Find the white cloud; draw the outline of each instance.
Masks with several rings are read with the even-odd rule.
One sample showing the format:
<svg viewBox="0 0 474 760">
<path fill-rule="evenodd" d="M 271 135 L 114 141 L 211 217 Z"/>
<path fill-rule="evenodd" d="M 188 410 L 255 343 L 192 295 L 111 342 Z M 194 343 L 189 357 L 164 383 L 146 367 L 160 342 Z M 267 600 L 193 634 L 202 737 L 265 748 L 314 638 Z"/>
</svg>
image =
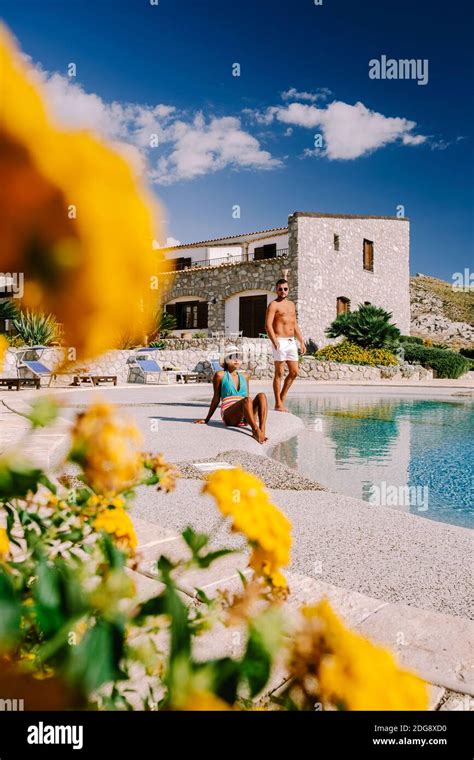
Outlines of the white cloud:
<svg viewBox="0 0 474 760">
<path fill-rule="evenodd" d="M 175 247 L 181 245 L 181 242 L 178 240 L 172 237 L 167 237 L 166 240 L 166 247 L 170 247 L 168 248 Z"/>
<path fill-rule="evenodd" d="M 305 91 L 298 91 L 293 87 L 281 93 L 282 99 L 286 101 L 289 100 L 305 100 L 311 102 L 315 102 L 319 100 L 325 100 L 330 94 L 331 96 L 331 91 L 327 88 L 318 88 L 317 92 L 313 93 Z"/>
<path fill-rule="evenodd" d="M 426 136 L 412 134 L 417 123 L 401 117 L 387 117 L 380 113 L 369 110 L 361 101 L 353 105 L 338 101 L 334 101 L 325 108 L 299 103 L 292 103 L 286 106 L 267 110 L 268 117 L 284 123 L 311 129 L 320 129 L 323 136 L 325 148 L 323 153 L 330 159 L 354 159 L 372 152 L 385 145 L 399 141 L 406 145 L 419 145 L 428 140 Z M 304 155 L 313 155 L 313 151 L 305 151 Z"/>
<path fill-rule="evenodd" d="M 72 128 L 93 130 L 115 146 L 131 162 L 137 172 L 144 173 L 148 164 L 148 175 L 152 182 L 159 184 L 168 184 L 180 180 L 186 180 L 225 168 L 270 169 L 278 166 L 282 163 L 261 147 L 259 141 L 242 127 L 239 118 L 232 116 L 208 119 L 200 112 L 193 114 L 178 111 L 174 106 L 163 104 L 153 106 L 115 102 L 107 103 L 98 94 L 86 92 L 81 85 L 58 73 L 50 74 L 37 68 L 36 76 L 42 83 L 51 114 L 59 125 Z"/>
</svg>

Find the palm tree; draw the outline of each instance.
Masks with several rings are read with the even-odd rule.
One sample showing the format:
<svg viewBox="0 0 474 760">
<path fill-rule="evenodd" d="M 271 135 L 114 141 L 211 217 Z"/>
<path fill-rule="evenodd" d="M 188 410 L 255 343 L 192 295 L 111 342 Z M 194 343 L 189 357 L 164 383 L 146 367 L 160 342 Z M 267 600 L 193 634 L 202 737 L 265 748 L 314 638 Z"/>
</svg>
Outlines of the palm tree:
<svg viewBox="0 0 474 760">
<path fill-rule="evenodd" d="M 331 338 L 344 337 L 351 342 L 365 348 L 393 348 L 398 344 L 400 336 L 400 330 L 391 322 L 392 314 L 379 307 L 368 304 L 361 304 L 356 311 L 348 312 L 339 315 L 332 323 L 326 331 L 327 337 Z"/>
</svg>

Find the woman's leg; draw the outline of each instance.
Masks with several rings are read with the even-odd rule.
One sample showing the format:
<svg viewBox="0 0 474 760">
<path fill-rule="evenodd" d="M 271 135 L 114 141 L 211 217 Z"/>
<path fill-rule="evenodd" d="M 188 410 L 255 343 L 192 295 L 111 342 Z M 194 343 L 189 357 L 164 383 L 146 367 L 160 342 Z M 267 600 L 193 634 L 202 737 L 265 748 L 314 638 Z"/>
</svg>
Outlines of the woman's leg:
<svg viewBox="0 0 474 760">
<path fill-rule="evenodd" d="M 250 398 L 246 397 L 227 408 L 224 412 L 223 418 L 226 425 L 233 426 L 237 426 L 243 417 L 247 423 L 251 426 L 253 436 L 259 443 L 263 443 L 265 438 L 260 429 L 254 414 L 252 402 Z"/>
<path fill-rule="evenodd" d="M 260 429 L 264 436 L 264 440 L 267 440 L 266 435 L 266 423 L 268 408 L 268 406 L 266 394 L 262 393 L 258 393 L 253 401 L 253 409 L 254 413 L 258 416 L 259 425 Z"/>
</svg>

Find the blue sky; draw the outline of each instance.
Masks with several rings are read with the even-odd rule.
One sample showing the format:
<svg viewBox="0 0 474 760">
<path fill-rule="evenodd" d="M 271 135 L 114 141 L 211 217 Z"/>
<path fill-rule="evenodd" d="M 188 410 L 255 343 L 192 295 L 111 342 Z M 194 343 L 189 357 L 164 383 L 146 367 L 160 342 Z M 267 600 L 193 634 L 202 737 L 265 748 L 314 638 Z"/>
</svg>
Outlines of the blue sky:
<svg viewBox="0 0 474 760">
<path fill-rule="evenodd" d="M 308 0 L 159 0 L 158 6 L 139 0 L 0 0 L 1 15 L 42 74 L 54 114 L 68 124 L 94 127 L 111 140 L 129 145 L 129 155 L 139 165 L 146 160 L 150 184 L 165 208 L 168 236 L 183 242 L 285 225 L 288 214 L 296 210 L 391 215 L 402 205 L 412 224 L 412 270 L 451 280 L 453 273 L 472 265 L 473 235 L 472 60 L 469 54 L 473 15 L 467 2 L 432 0 L 364 0 L 323 0 L 321 7 Z M 413 79 L 369 79 L 369 60 L 387 58 L 428 60 L 428 84 L 420 85 Z M 67 77 L 70 62 L 77 64 L 76 78 Z M 240 77 L 231 76 L 233 63 L 240 63 Z M 233 218 L 232 209 L 237 203 L 241 209 L 240 219 Z M 316 151 L 313 135 L 321 134 L 322 144 Z M 149 147 L 152 135 L 158 135 L 159 147 Z"/>
</svg>

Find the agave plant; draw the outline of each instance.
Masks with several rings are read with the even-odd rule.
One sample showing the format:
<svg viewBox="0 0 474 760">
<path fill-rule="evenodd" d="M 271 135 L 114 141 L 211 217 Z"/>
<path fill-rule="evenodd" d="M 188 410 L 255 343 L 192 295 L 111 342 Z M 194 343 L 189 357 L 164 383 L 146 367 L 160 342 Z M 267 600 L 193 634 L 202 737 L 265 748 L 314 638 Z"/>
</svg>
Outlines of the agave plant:
<svg viewBox="0 0 474 760">
<path fill-rule="evenodd" d="M 13 320 L 13 325 L 26 345 L 50 345 L 60 343 L 61 333 L 60 327 L 54 316 L 50 314 L 46 315 L 41 313 L 37 313 L 26 310 L 19 313 Z"/>
<path fill-rule="evenodd" d="M 18 316 L 19 312 L 18 308 L 14 301 L 10 299 L 0 299 L 0 320 L 13 320 Z"/>
<path fill-rule="evenodd" d="M 399 329 L 391 322 L 392 314 L 379 307 L 368 304 L 360 304 L 357 310 L 340 314 L 332 323 L 326 331 L 326 335 L 330 338 L 344 337 L 350 341 L 364 348 L 393 348 L 399 343 L 400 333 Z"/>
</svg>

